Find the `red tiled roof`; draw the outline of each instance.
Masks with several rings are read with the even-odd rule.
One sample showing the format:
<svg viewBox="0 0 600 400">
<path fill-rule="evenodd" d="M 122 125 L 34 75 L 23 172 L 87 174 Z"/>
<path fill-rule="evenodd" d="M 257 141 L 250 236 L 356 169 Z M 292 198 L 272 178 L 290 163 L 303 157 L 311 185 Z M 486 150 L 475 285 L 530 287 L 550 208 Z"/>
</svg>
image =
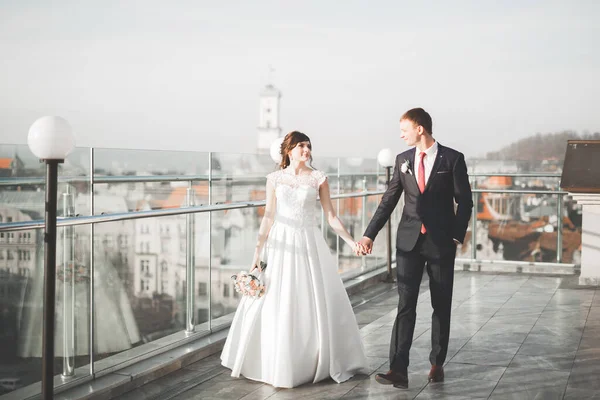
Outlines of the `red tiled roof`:
<svg viewBox="0 0 600 400">
<path fill-rule="evenodd" d="M 12 163 L 14 159 L 12 158 L 0 158 L 0 169 L 10 169 L 11 167 L 11 163 Z"/>
</svg>

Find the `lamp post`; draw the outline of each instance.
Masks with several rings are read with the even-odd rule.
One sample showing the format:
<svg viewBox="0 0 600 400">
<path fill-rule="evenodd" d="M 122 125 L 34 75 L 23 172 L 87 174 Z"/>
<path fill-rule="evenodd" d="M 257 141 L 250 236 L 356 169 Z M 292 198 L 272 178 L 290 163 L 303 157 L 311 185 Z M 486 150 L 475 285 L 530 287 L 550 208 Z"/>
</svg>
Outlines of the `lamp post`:
<svg viewBox="0 0 600 400">
<path fill-rule="evenodd" d="M 37 120 L 31 125 L 28 135 L 28 144 L 33 154 L 46 163 L 45 227 L 44 240 L 44 293 L 43 316 L 42 355 L 42 395 L 44 400 L 53 399 L 55 316 L 56 252 L 57 229 L 56 224 L 58 166 L 74 148 L 74 137 L 70 126 L 66 120 L 60 117 L 52 116 L 46 116 Z"/>
<path fill-rule="evenodd" d="M 394 164 L 394 153 L 388 148 L 383 148 L 378 154 L 377 158 L 378 162 L 381 166 L 385 168 L 386 174 L 386 190 L 389 185 L 391 177 L 391 169 Z M 391 226 L 391 222 L 389 218 L 386 224 L 386 237 L 387 259 L 387 275 L 384 281 L 391 283 L 395 281 L 392 274 L 392 259 Z"/>
</svg>

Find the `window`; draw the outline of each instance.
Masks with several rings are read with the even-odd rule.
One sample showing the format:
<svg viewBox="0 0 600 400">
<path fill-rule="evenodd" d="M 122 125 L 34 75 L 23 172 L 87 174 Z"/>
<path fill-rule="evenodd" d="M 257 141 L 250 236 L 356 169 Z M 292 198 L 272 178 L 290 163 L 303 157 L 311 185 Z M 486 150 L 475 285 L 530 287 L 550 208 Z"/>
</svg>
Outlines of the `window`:
<svg viewBox="0 0 600 400">
<path fill-rule="evenodd" d="M 224 284 L 223 289 L 223 297 L 229 297 L 230 292 L 230 288 L 229 284 Z"/>
<path fill-rule="evenodd" d="M 7 250 L 7 260 L 13 260 L 14 258 L 13 254 L 11 250 Z"/>
<path fill-rule="evenodd" d="M 161 284 L 161 293 L 166 293 L 168 289 L 168 281 L 162 281 Z"/>
<path fill-rule="evenodd" d="M 27 250 L 28 251 L 24 251 L 24 259 L 27 260 L 31 260 L 31 251 Z"/>
<path fill-rule="evenodd" d="M 168 263 L 166 261 L 162 261 L 161 264 L 161 272 L 163 273 L 167 273 L 168 271 Z"/>
<path fill-rule="evenodd" d="M 0 250 L 0 260 L 4 260 L 4 250 Z"/>
<path fill-rule="evenodd" d="M 13 218 L 11 217 L 7 217 L 6 220 L 7 223 L 9 223 L 13 222 Z"/>
<path fill-rule="evenodd" d="M 198 294 L 199 296 L 203 296 L 207 295 L 207 283 L 203 282 L 200 282 L 198 285 Z"/>
<path fill-rule="evenodd" d="M 141 260 L 140 263 L 140 269 L 142 273 L 149 273 L 149 260 Z"/>
</svg>

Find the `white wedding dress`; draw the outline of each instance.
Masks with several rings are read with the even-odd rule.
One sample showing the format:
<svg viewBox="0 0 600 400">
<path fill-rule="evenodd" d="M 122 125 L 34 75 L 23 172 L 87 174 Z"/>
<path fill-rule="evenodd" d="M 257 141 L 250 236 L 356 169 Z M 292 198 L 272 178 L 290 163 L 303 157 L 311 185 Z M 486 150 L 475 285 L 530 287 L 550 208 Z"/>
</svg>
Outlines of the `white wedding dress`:
<svg viewBox="0 0 600 400">
<path fill-rule="evenodd" d="M 319 187 L 326 179 L 325 173 L 315 170 L 309 175 L 296 176 L 285 170 L 280 170 L 266 176 L 276 190 L 276 216 L 265 245 L 267 267 L 261 278 L 266 286 L 266 294 L 258 299 L 243 297 L 237 309 L 221 356 L 222 364 L 232 370 L 232 377 L 243 376 L 250 379 L 265 382 L 276 387 L 291 388 L 309 382 L 317 382 L 330 377 L 337 382 L 343 382 L 358 372 L 366 372 L 367 363 L 355 316 L 343 284 L 338 274 L 336 261 L 330 251 L 316 222 L 316 203 Z"/>
</svg>

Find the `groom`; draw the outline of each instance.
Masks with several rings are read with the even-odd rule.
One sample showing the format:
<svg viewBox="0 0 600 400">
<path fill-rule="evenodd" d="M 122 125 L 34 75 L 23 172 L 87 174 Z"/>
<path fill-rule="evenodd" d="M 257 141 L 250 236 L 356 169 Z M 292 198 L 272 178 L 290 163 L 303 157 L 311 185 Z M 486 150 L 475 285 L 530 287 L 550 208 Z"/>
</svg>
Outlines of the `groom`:
<svg viewBox="0 0 600 400">
<path fill-rule="evenodd" d="M 428 377 L 430 382 L 439 382 L 444 380 L 443 366 L 448 348 L 456 245 L 464 240 L 473 205 L 472 196 L 464 154 L 440 144 L 432 137 L 432 118 L 423 108 L 415 108 L 406 112 L 400 119 L 401 138 L 413 148 L 398 155 L 395 162 L 393 176 L 377 210 L 359 243 L 364 255 L 371 253 L 374 239 L 390 217 L 403 191 L 405 195 L 405 204 L 397 232 L 396 272 L 399 301 L 397 314 L 392 334 L 390 349 L 390 370 L 385 374 L 377 374 L 377 382 L 401 388 L 408 388 L 409 351 L 412 343 L 415 325 L 417 300 L 424 267 L 429 275 L 429 284 L 433 309 L 431 335 L 432 349 L 430 354 L 431 370 Z"/>
</svg>

